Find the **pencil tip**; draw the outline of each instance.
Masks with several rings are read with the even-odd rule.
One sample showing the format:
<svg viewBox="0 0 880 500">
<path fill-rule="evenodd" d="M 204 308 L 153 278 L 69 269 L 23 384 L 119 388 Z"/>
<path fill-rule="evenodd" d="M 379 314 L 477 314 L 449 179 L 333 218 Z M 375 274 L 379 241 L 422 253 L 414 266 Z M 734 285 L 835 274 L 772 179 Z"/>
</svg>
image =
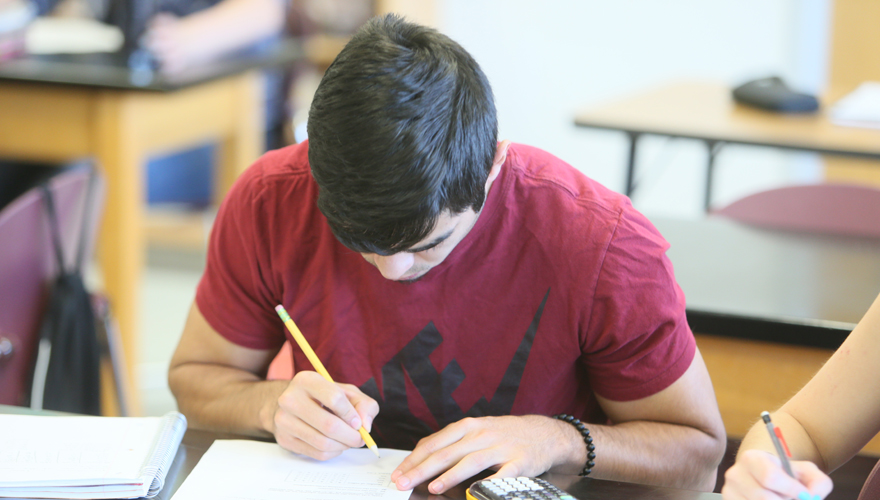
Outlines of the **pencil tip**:
<svg viewBox="0 0 880 500">
<path fill-rule="evenodd" d="M 377 457 L 377 458 L 381 458 L 377 446 L 370 446 L 369 448 L 374 452 Z"/>
</svg>

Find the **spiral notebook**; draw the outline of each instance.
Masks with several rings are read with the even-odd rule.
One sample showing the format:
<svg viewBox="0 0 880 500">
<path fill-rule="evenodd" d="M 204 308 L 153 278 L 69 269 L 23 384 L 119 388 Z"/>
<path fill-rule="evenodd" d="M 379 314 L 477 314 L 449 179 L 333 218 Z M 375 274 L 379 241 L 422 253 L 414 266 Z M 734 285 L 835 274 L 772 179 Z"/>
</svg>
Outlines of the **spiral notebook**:
<svg viewBox="0 0 880 500">
<path fill-rule="evenodd" d="M 72 499 L 92 498 L 96 499 L 153 497 L 161 490 L 168 470 L 174 458 L 186 428 L 186 418 L 178 412 L 171 412 L 161 417 L 44 416 L 0 414 L 0 497 Z"/>
</svg>

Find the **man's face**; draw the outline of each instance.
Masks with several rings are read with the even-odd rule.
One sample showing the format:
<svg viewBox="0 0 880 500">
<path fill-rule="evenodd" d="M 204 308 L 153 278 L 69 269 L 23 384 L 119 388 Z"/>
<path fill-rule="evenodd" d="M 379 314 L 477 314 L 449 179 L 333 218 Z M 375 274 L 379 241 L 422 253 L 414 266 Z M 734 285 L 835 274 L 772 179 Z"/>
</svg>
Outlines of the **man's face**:
<svg viewBox="0 0 880 500">
<path fill-rule="evenodd" d="M 433 231 L 424 239 L 409 249 L 390 255 L 384 256 L 373 253 L 361 253 L 365 260 L 376 267 L 386 279 L 409 283 L 414 282 L 422 277 L 431 269 L 441 263 L 472 229 L 479 215 L 470 208 L 463 213 L 452 215 L 447 211 L 441 214 Z"/>
</svg>

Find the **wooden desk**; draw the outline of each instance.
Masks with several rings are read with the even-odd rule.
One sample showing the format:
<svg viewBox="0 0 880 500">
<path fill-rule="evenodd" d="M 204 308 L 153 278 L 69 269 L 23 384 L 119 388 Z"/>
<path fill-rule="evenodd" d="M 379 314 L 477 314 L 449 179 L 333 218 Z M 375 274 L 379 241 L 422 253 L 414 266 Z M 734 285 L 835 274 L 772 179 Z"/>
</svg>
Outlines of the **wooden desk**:
<svg viewBox="0 0 880 500">
<path fill-rule="evenodd" d="M 687 301 L 687 316 L 711 375 L 728 436 L 741 438 L 763 410 L 775 410 L 808 381 L 846 337 L 880 293 L 880 239 L 816 235 L 751 228 L 720 217 L 709 217 L 704 220 L 692 221 L 657 218 L 651 220 L 671 245 L 668 254 Z M 880 439 L 874 439 L 864 451 L 880 455 Z"/>
<path fill-rule="evenodd" d="M 708 154 L 705 205 L 707 212 L 711 205 L 712 183 L 715 157 L 725 144 L 740 144 L 806 151 L 845 156 L 880 159 L 880 130 L 834 126 L 827 118 L 828 103 L 818 113 L 810 115 L 779 114 L 739 105 L 733 101 L 730 87 L 724 84 L 687 82 L 672 84 L 636 95 L 625 97 L 605 105 L 579 112 L 575 119 L 575 125 L 583 127 L 622 131 L 628 135 L 630 142 L 625 193 L 630 196 L 636 188 L 634 177 L 638 138 L 645 134 L 696 139 L 707 144 Z"/>
<path fill-rule="evenodd" d="M 567 491 L 579 500 L 721 500 L 721 495 L 714 493 L 708 493 L 603 480 L 556 474 L 546 474 L 541 476 L 553 484 Z M 238 436 L 219 434 L 191 429 L 186 432 L 177 455 L 167 478 L 165 488 L 157 495 L 157 500 L 169 500 L 177 490 L 215 439 L 248 439 Z M 466 487 L 474 480 L 489 474 L 482 474 L 452 489 L 443 495 L 430 494 L 427 490 L 427 483 L 417 486 L 410 498 L 412 500 L 439 500 L 443 499 L 464 500 Z"/>
<path fill-rule="evenodd" d="M 582 500 L 721 500 L 721 495 L 717 494 L 612 481 L 606 481 L 575 476 L 552 474 L 540 476 Z M 156 500 L 169 500 L 181 485 L 210 446 L 217 439 L 253 439 L 247 437 L 199 430 L 190 428 L 186 432 L 166 478 L 165 487 L 157 494 Z M 410 499 L 417 500 L 465 499 L 465 490 L 471 481 L 462 484 L 443 495 L 434 495 L 427 492 L 427 482 L 415 489 Z M 35 411 L 28 408 L 0 405 L 0 414 L 22 414 L 63 415 L 63 413 L 48 411 Z M 485 477 L 488 473 L 473 478 Z"/>
<path fill-rule="evenodd" d="M 264 138 L 263 95 L 257 69 L 290 63 L 301 56 L 297 43 L 285 41 L 249 57 L 232 57 L 211 63 L 171 79 L 159 76 L 135 86 L 124 60 L 115 55 L 31 57 L 1 63 L 0 72 L 0 158 L 46 162 L 64 162 L 83 157 L 95 157 L 105 175 L 108 187 L 98 251 L 105 287 L 120 328 L 128 375 L 129 414 L 139 414 L 134 368 L 138 346 L 138 310 L 141 273 L 145 257 L 144 233 L 145 167 L 148 156 L 217 139 L 221 145 L 219 154 L 218 197 L 222 197 L 237 176 L 261 154 Z"/>
</svg>

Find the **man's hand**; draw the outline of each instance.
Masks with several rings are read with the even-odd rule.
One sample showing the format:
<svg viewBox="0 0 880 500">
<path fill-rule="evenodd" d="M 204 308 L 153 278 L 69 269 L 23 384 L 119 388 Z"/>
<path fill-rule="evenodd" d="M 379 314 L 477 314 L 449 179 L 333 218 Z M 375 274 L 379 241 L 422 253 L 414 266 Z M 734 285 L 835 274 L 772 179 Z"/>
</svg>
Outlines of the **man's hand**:
<svg viewBox="0 0 880 500">
<path fill-rule="evenodd" d="M 493 477 L 536 476 L 574 457 L 585 458 L 586 451 L 575 430 L 566 423 L 545 416 L 530 415 L 494 417 L 465 418 L 421 440 L 410 455 L 404 460 L 392 474 L 392 479 L 400 490 L 409 489 L 441 473 L 428 487 L 431 493 L 440 494 L 476 474 L 488 468 L 497 470 Z"/>
<path fill-rule="evenodd" d="M 361 447 L 364 443 L 358 431 L 362 424 L 368 432 L 379 409 L 378 403 L 353 385 L 330 383 L 315 371 L 301 371 L 295 375 L 288 386 L 278 399 L 272 422 L 272 431 L 279 445 L 290 451 L 320 460 L 326 460 L 337 456 L 347 449 Z"/>
<path fill-rule="evenodd" d="M 752 449 L 741 452 L 735 464 L 725 473 L 725 482 L 722 490 L 723 500 L 784 500 L 789 498 L 801 500 L 822 500 L 832 489 L 832 480 L 810 461 L 792 461 L 791 465 L 797 479 L 790 477 L 782 468 L 778 458 L 762 450 Z"/>
</svg>

